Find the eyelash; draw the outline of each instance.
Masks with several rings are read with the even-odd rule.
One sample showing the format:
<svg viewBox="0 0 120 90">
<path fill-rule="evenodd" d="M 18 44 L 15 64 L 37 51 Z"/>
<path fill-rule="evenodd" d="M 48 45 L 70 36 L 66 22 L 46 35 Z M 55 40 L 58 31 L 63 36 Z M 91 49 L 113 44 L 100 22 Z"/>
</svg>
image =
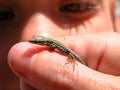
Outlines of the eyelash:
<svg viewBox="0 0 120 90">
<path fill-rule="evenodd" d="M 75 13 L 79 13 L 87 10 L 91 10 L 95 8 L 95 5 L 89 4 L 82 4 L 75 3 L 71 4 L 68 4 L 63 6 L 59 8 L 59 11 L 62 12 Z"/>
<path fill-rule="evenodd" d="M 7 20 L 9 20 L 13 18 L 14 18 L 14 13 L 11 11 L 0 11 L 0 22 Z"/>
</svg>

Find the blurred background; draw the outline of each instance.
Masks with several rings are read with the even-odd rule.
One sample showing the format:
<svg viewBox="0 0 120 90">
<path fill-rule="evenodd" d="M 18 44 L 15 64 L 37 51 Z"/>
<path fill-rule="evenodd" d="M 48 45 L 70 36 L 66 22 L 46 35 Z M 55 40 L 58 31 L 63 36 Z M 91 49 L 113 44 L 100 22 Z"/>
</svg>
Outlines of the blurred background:
<svg viewBox="0 0 120 90">
<path fill-rule="evenodd" d="M 118 0 L 116 12 L 118 16 L 119 15 L 120 17 L 120 0 Z"/>
</svg>

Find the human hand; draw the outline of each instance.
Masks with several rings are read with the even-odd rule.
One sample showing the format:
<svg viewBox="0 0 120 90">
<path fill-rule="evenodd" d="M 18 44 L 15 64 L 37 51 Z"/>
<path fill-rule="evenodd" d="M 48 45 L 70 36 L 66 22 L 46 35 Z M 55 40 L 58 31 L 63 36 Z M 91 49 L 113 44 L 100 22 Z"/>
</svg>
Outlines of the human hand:
<svg viewBox="0 0 120 90">
<path fill-rule="evenodd" d="M 105 32 L 107 33 L 96 34 L 92 34 L 76 36 L 65 37 L 64 44 L 79 54 L 85 61 L 86 59 L 87 67 L 78 62 L 75 65 L 74 72 L 73 69 L 73 65 L 69 62 L 67 57 L 59 53 L 52 51 L 48 50 L 48 48 L 43 46 L 35 45 L 30 43 L 24 42 L 16 44 L 10 51 L 8 56 L 9 64 L 12 69 L 17 75 L 18 76 L 30 85 L 36 89 L 41 90 L 92 90 L 119 90 L 120 88 L 120 84 L 119 86 L 120 80 L 120 51 L 120 35 L 115 33 L 109 33 Z M 59 41 L 61 40 L 63 39 L 59 39 Z M 68 64 L 64 63 L 68 62 Z"/>
</svg>

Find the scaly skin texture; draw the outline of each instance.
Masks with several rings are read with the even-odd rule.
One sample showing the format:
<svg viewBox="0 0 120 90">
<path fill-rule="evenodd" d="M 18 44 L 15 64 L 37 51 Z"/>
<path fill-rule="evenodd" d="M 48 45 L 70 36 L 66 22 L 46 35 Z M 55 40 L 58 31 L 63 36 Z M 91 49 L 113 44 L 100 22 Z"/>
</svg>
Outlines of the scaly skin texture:
<svg viewBox="0 0 120 90">
<path fill-rule="evenodd" d="M 52 50 L 57 49 L 62 53 L 66 55 L 71 57 L 72 60 L 76 60 L 85 65 L 86 65 L 85 61 L 78 55 L 73 51 L 64 45 L 60 42 L 51 38 L 42 36 L 33 36 L 29 41 L 29 42 L 42 45 L 46 45 L 52 49 Z"/>
</svg>

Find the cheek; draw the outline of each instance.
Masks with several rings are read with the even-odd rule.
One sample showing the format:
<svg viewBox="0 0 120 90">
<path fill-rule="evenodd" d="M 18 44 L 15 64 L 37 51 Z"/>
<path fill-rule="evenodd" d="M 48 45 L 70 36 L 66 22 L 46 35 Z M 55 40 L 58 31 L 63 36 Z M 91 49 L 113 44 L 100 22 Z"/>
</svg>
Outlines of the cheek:
<svg viewBox="0 0 120 90">
<path fill-rule="evenodd" d="M 99 13 L 99 16 L 95 16 L 95 17 L 82 22 L 81 24 L 76 26 L 76 28 L 79 34 L 82 33 L 93 33 L 100 32 L 109 31 L 113 31 L 114 30 L 113 27 L 114 26 L 112 20 L 108 17 L 105 16 L 107 15 L 100 15 Z"/>
</svg>

